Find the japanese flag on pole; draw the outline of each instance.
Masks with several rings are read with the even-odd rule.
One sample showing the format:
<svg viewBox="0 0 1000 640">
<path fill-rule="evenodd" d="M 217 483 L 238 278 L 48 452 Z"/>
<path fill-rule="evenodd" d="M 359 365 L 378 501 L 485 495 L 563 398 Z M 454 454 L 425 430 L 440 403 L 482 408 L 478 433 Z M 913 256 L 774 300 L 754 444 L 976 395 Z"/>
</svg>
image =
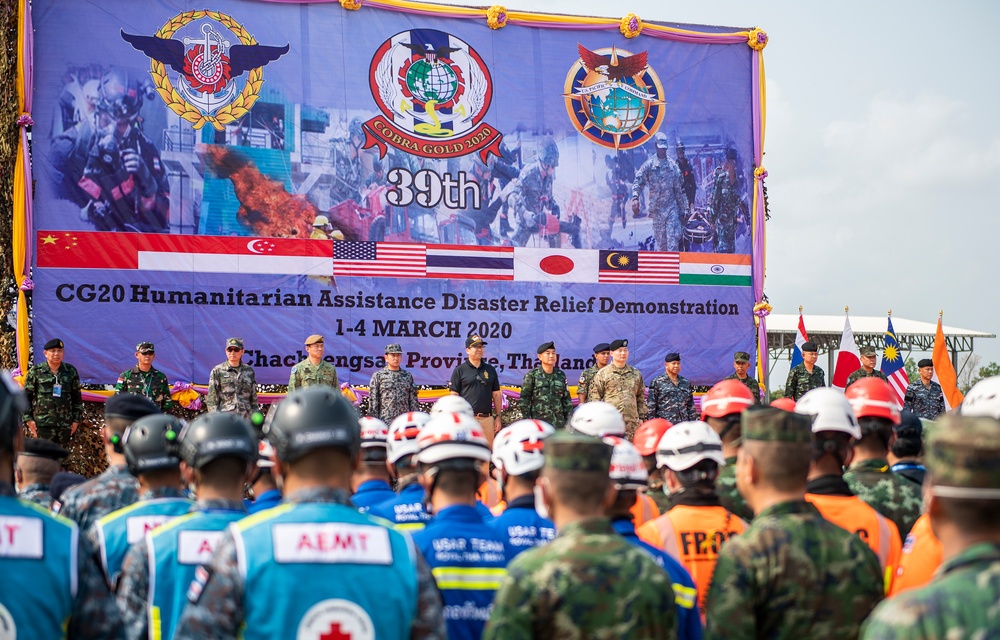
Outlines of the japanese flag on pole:
<svg viewBox="0 0 1000 640">
<path fill-rule="evenodd" d="M 801 348 L 804 343 L 809 340 L 805 327 L 802 314 L 800 313 L 797 331 L 794 343 L 791 360 L 791 367 L 794 367 L 803 362 L 802 352 Z"/>
<path fill-rule="evenodd" d="M 847 380 L 851 373 L 858 370 L 861 366 L 858 350 L 848 316 L 845 313 L 845 324 L 836 360 L 832 381 L 832 386 L 843 390 L 847 384 Z"/>
</svg>

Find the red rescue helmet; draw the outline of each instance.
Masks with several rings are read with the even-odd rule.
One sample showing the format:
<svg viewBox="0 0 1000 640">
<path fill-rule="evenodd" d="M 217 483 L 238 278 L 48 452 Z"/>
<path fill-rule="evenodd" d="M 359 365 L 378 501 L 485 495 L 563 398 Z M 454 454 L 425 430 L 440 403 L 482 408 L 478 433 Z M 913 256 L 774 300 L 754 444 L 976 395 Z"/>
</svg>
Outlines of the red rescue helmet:
<svg viewBox="0 0 1000 640">
<path fill-rule="evenodd" d="M 845 394 L 852 407 L 857 418 L 870 417 L 878 417 L 888 419 L 895 425 L 900 424 L 900 410 L 893 392 L 888 383 L 876 377 L 866 377 L 855 382 L 846 390 Z"/>
<path fill-rule="evenodd" d="M 769 407 L 775 408 L 791 412 L 795 412 L 796 403 L 792 398 L 783 397 L 771 401 Z"/>
<path fill-rule="evenodd" d="M 642 456 L 650 456 L 656 454 L 659 441 L 665 432 L 672 427 L 672 423 L 663 418 L 654 418 L 643 423 L 636 429 L 633 439 L 633 444 Z"/>
<path fill-rule="evenodd" d="M 706 417 L 721 418 L 733 414 L 737 414 L 754 405 L 754 397 L 748 388 L 738 380 L 730 379 L 721 381 L 712 387 L 703 398 L 701 404 L 702 409 L 701 416 L 703 421 Z"/>
</svg>

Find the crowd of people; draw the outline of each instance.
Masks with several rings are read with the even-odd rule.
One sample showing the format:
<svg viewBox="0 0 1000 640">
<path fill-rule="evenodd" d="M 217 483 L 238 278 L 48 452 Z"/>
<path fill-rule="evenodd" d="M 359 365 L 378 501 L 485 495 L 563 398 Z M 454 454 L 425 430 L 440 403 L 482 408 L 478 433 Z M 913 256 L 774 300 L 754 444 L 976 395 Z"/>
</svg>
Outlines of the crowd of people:
<svg viewBox="0 0 1000 640">
<path fill-rule="evenodd" d="M 374 374 L 369 416 L 361 417 L 337 386 L 336 370 L 323 359 L 323 337 L 315 334 L 305 341 L 309 358 L 292 368 L 289 393 L 266 418 L 257 411 L 252 369 L 242 363 L 243 340 L 227 340 L 227 360 L 212 370 L 208 410 L 188 424 L 167 413 L 151 342 L 136 345 L 137 367 L 123 373 L 105 408 L 105 472 L 89 480 L 59 471 L 67 452 L 57 438 L 79 428 L 78 381 L 58 339 L 45 344 L 46 361 L 29 370 L 23 390 L 5 376 L 0 391 L 0 566 L 36 586 L 0 592 L 0 622 L 23 637 L 54 638 L 306 638 L 906 638 L 989 637 L 1000 632 L 994 604 L 1000 596 L 1000 377 L 981 381 L 956 411 L 929 419 L 899 407 L 888 384 L 873 372 L 868 351 L 846 391 L 825 387 L 809 343 L 789 396 L 762 407 L 756 383 L 746 375 L 749 354 L 735 353 L 733 375 L 710 388 L 696 410 L 675 352 L 646 392 L 623 339 L 594 346 L 596 364 L 582 375 L 576 409 L 551 341 L 538 345 L 539 367 L 527 375 L 522 390 L 523 419 L 502 425 L 497 372 L 482 358 L 486 342 L 474 334 L 466 340 L 468 358 L 453 374 L 450 393 L 423 414 L 398 344 L 386 345 L 386 367 Z M 934 403 L 919 401 L 913 408 L 933 410 Z"/>
</svg>

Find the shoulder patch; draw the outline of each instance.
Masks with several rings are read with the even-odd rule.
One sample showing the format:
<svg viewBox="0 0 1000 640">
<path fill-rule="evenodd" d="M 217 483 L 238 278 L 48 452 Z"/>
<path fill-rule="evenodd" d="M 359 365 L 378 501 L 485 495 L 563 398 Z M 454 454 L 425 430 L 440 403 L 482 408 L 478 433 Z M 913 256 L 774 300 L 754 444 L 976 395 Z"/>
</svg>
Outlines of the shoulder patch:
<svg viewBox="0 0 1000 640">
<path fill-rule="evenodd" d="M 189 602 L 195 604 L 199 601 L 204 589 L 211 577 L 211 570 L 204 566 L 200 566 L 196 569 L 194 578 L 190 585 L 186 595 Z"/>
</svg>

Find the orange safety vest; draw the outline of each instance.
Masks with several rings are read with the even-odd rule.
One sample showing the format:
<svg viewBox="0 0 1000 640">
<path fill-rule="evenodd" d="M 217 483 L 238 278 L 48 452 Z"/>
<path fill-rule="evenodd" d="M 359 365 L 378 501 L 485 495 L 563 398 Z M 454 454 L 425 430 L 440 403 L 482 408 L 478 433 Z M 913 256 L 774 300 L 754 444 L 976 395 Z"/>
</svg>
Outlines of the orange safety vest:
<svg viewBox="0 0 1000 640">
<path fill-rule="evenodd" d="M 662 549 L 681 562 L 690 573 L 697 587 L 700 608 L 704 613 L 704 601 L 711 581 L 719 551 L 725 542 L 732 537 L 743 533 L 748 523 L 721 506 L 701 506 L 677 505 L 662 515 L 638 528 L 637 533 L 641 539 L 658 548 Z"/>
<path fill-rule="evenodd" d="M 884 575 L 884 590 L 888 590 L 900 558 L 902 545 L 896 525 L 856 496 L 828 495 L 807 493 L 804 498 L 816 507 L 824 519 L 850 532 L 856 533 L 877 555 Z"/>
<path fill-rule="evenodd" d="M 923 586 L 928 584 L 942 562 L 942 548 L 941 544 L 932 531 L 928 514 L 924 514 L 915 523 L 903 544 L 901 558 L 894 578 L 888 593 L 890 598 L 906 590 Z"/>
<path fill-rule="evenodd" d="M 480 487 L 477 493 L 477 498 L 491 509 L 502 501 L 502 492 L 501 487 L 498 481 L 492 478 L 487 478 Z"/>
<path fill-rule="evenodd" d="M 630 509 L 634 526 L 638 527 L 647 522 L 659 516 L 660 512 L 652 498 L 641 493 L 637 493 L 636 501 Z"/>
<path fill-rule="evenodd" d="M 501 515 L 505 511 L 506 507 L 506 502 L 502 499 L 498 504 L 489 509 L 494 517 Z"/>
</svg>

